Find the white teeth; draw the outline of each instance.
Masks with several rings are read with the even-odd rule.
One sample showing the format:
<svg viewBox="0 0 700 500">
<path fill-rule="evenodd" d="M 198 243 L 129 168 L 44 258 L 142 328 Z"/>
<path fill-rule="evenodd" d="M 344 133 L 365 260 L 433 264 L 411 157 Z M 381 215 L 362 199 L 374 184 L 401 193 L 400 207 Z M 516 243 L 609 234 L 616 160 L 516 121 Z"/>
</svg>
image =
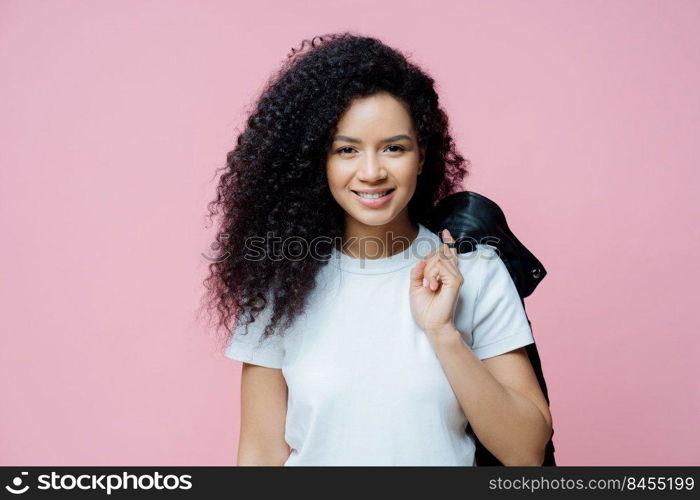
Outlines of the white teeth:
<svg viewBox="0 0 700 500">
<path fill-rule="evenodd" d="M 372 194 L 368 194 L 359 192 L 357 194 L 361 197 L 369 199 L 375 199 L 380 198 L 384 196 L 388 193 L 388 191 L 384 191 L 386 192 Z"/>
</svg>

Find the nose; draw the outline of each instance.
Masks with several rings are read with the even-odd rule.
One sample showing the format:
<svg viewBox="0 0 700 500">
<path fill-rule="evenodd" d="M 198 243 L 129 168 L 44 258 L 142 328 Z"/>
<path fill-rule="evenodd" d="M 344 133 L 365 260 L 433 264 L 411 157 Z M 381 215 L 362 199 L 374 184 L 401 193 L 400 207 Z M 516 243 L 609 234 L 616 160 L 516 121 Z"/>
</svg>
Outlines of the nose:
<svg viewBox="0 0 700 500">
<path fill-rule="evenodd" d="M 357 178 L 368 183 L 373 183 L 385 179 L 387 175 L 387 171 L 382 165 L 380 160 L 373 155 L 367 155 L 366 159 L 362 160 L 358 168 Z"/>
</svg>

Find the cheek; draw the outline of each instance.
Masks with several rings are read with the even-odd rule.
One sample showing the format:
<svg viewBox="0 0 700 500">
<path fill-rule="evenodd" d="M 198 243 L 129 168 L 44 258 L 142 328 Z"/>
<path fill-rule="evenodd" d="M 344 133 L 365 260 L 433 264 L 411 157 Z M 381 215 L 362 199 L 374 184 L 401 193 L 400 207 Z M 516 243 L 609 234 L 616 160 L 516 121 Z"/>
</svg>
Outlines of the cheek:
<svg viewBox="0 0 700 500">
<path fill-rule="evenodd" d="M 331 188 L 338 184 L 338 173 L 336 168 L 331 164 L 327 164 L 326 169 L 326 177 L 328 184 Z"/>
<path fill-rule="evenodd" d="M 328 162 L 326 169 L 326 175 L 328 184 L 332 190 L 343 190 L 351 179 L 352 175 L 349 170 L 345 170 L 339 165 Z"/>
<path fill-rule="evenodd" d="M 399 178 L 402 185 L 411 191 L 415 190 L 415 186 L 416 187 L 419 180 L 419 177 L 417 173 L 417 169 L 411 166 L 402 171 Z"/>
</svg>

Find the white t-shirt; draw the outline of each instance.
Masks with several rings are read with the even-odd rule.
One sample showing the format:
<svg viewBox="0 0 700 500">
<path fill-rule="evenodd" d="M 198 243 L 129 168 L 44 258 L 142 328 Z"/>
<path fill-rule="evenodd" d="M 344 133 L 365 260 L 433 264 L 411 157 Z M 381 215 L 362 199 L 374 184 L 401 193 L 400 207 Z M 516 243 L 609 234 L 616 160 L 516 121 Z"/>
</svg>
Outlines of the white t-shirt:
<svg viewBox="0 0 700 500">
<path fill-rule="evenodd" d="M 285 465 L 474 465 L 475 442 L 465 431 L 467 420 L 426 335 L 416 324 L 411 313 L 408 294 L 411 268 L 424 256 L 441 243 L 437 235 L 419 223 L 419 235 L 404 252 L 382 259 L 356 259 L 334 249 L 332 259 L 317 273 L 316 288 L 310 293 L 308 306 L 282 338 L 275 335 L 258 344 L 259 335 L 269 319 L 271 303 L 250 326 L 248 335 L 239 335 L 245 321 L 241 320 L 225 353 L 226 357 L 258 365 L 281 369 L 288 387 L 285 439 L 292 451 Z M 473 252 L 458 255 L 458 264 L 464 278 L 455 312 L 455 324 L 465 342 L 481 360 L 533 343 L 534 339 L 517 291 L 505 265 L 491 245 L 478 244 Z"/>
</svg>

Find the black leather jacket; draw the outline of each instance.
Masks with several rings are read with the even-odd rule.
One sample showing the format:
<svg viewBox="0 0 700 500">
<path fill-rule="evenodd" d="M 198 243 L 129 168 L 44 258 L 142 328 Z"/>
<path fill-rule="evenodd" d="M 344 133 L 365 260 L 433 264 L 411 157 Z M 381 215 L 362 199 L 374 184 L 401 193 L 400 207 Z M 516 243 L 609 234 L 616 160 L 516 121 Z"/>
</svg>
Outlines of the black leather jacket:
<svg viewBox="0 0 700 500">
<path fill-rule="evenodd" d="M 447 196 L 438 203 L 429 221 L 425 224 L 427 228 L 441 236 L 442 229 L 447 228 L 456 241 L 458 253 L 464 253 L 474 250 L 476 243 L 487 243 L 497 248 L 500 257 L 505 264 L 517 288 L 524 308 L 524 298 L 530 295 L 547 273 L 541 262 L 519 241 L 508 227 L 504 213 L 495 202 L 475 192 L 463 191 Z M 477 466 L 504 466 L 501 462 L 487 450 L 479 440 L 469 424 L 464 431 L 473 435 L 476 445 L 475 461 Z M 543 393 L 549 406 L 550 402 L 536 342 L 525 347 Z M 556 466 L 554 455 L 553 431 L 546 448 L 543 466 Z M 528 321 L 531 327 L 529 316 Z"/>
</svg>

